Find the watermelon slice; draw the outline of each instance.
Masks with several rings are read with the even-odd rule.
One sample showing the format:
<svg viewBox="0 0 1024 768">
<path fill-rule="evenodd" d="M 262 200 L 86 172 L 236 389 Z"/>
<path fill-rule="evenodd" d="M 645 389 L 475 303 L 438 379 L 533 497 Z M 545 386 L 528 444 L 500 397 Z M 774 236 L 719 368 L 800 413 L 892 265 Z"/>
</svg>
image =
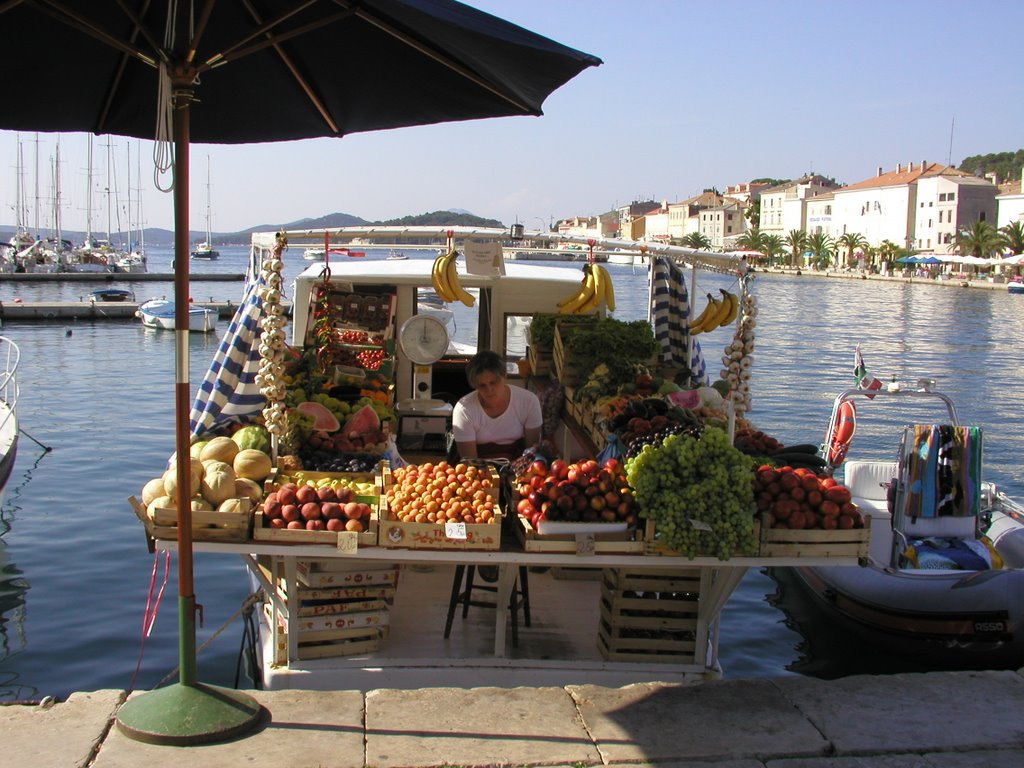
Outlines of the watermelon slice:
<svg viewBox="0 0 1024 768">
<path fill-rule="evenodd" d="M 363 436 L 380 430 L 381 423 L 377 415 L 372 406 L 367 405 L 356 411 L 346 422 L 342 433 L 349 437 Z"/>
<path fill-rule="evenodd" d="M 314 421 L 312 428 L 313 431 L 333 432 L 339 429 L 340 425 L 337 419 L 328 408 L 321 404 L 313 401 L 305 401 L 295 406 L 299 411 L 313 417 Z"/>
</svg>

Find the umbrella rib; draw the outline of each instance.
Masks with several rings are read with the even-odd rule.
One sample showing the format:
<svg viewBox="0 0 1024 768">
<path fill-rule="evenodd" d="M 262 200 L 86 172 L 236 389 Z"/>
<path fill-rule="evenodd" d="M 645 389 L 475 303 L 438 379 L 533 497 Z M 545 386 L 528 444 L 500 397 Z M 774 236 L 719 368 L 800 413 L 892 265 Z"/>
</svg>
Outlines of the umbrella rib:
<svg viewBox="0 0 1024 768">
<path fill-rule="evenodd" d="M 139 50 L 128 46 L 116 38 L 97 27 L 89 20 L 73 12 L 61 4 L 47 0 L 39 0 L 39 6 L 41 10 L 61 22 L 78 29 L 84 33 L 153 67 L 157 66 L 156 60 Z"/>
<path fill-rule="evenodd" d="M 442 54 L 383 20 L 357 7 L 354 11 L 358 17 L 413 48 L 424 55 L 511 104 L 528 114 L 539 115 L 538 111 L 518 98 L 498 88 L 492 83 L 461 64 Z"/>
</svg>

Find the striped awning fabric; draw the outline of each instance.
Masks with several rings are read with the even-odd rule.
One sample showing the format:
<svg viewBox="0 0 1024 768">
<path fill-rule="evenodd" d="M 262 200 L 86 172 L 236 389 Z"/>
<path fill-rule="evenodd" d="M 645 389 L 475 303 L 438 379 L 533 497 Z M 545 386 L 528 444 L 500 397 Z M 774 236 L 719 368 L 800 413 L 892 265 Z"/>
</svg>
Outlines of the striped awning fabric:
<svg viewBox="0 0 1024 768">
<path fill-rule="evenodd" d="M 689 370 L 693 385 L 708 385 L 709 379 L 699 341 L 693 339 L 689 363 L 687 367 L 687 349 L 690 336 L 687 326 L 691 313 L 689 298 L 683 271 L 674 261 L 664 256 L 654 256 L 651 270 L 651 314 L 653 321 L 655 337 L 662 347 L 661 360 L 665 365 Z"/>
<path fill-rule="evenodd" d="M 259 295 L 263 280 L 258 255 L 254 255 L 248 268 L 243 299 L 231 321 L 208 371 L 197 392 L 190 414 L 190 430 L 193 437 L 216 432 L 233 423 L 247 423 L 252 421 L 264 407 L 265 401 L 255 380 L 260 364 L 258 346 L 261 330 L 258 323 L 263 315 L 262 302 Z"/>
</svg>

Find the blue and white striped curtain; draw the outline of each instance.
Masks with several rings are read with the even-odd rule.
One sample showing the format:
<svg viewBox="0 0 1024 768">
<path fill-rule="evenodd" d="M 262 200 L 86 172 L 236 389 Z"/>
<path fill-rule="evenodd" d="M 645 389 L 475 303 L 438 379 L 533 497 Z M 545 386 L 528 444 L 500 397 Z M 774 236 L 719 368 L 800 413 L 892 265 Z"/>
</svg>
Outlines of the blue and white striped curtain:
<svg viewBox="0 0 1024 768">
<path fill-rule="evenodd" d="M 653 321 L 655 337 L 662 349 L 661 360 L 665 365 L 690 371 L 691 381 L 694 386 L 705 386 L 710 383 L 700 345 L 695 338 L 692 342 L 692 350 L 687 367 L 687 350 L 690 339 L 688 327 L 691 311 L 683 270 L 666 256 L 653 256 L 650 278 L 652 282 L 651 299 L 651 314 Z"/>
<path fill-rule="evenodd" d="M 247 273 L 243 299 L 231 321 L 208 371 L 197 392 L 190 414 L 190 430 L 193 437 L 216 432 L 233 423 L 250 423 L 265 406 L 265 398 L 259 391 L 255 378 L 260 368 L 259 339 L 261 332 L 259 322 L 263 315 L 262 301 L 259 296 L 263 283 L 260 254 L 253 252 Z"/>
</svg>

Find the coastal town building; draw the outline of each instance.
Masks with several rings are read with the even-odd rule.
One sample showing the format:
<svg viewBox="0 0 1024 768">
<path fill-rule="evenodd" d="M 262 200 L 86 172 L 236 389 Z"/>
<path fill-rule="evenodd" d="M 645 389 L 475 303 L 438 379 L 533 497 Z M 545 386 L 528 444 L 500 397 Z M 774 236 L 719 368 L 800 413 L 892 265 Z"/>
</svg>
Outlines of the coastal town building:
<svg viewBox="0 0 1024 768">
<path fill-rule="evenodd" d="M 777 235 L 784 239 L 792 230 L 807 230 L 807 201 L 836 189 L 840 186 L 835 181 L 816 174 L 810 174 L 796 180 L 777 185 L 760 191 L 760 232 L 765 235 Z"/>
<path fill-rule="evenodd" d="M 997 227 L 1001 228 L 1014 222 L 1024 222 L 1024 169 L 1022 169 L 1021 178 L 998 186 L 998 193 L 996 198 L 997 206 Z"/>
<path fill-rule="evenodd" d="M 700 231 L 700 212 L 707 208 L 721 205 L 723 197 L 712 191 L 707 190 L 699 194 L 682 201 L 668 204 L 668 233 L 671 240 L 678 241 L 690 234 Z"/>
<path fill-rule="evenodd" d="M 719 205 L 702 209 L 699 214 L 699 230 L 709 241 L 713 249 L 723 249 L 747 229 L 747 220 L 745 215 L 746 203 L 737 199 L 725 197 Z"/>
</svg>

